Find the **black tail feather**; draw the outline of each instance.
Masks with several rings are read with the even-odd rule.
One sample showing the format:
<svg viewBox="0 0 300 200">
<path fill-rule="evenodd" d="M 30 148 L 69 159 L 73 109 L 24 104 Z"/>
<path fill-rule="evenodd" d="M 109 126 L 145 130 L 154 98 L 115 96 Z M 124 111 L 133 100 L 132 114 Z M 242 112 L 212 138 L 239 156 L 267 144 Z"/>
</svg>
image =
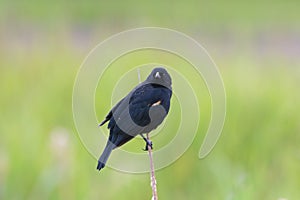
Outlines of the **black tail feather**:
<svg viewBox="0 0 300 200">
<path fill-rule="evenodd" d="M 113 143 L 108 140 L 107 144 L 103 152 L 98 161 L 97 170 L 99 170 L 99 171 L 103 168 L 104 168 L 107 161 L 111 153 L 115 146 Z"/>
<path fill-rule="evenodd" d="M 103 168 L 105 167 L 105 163 L 102 163 L 99 159 L 98 161 L 97 170 L 99 170 L 99 171 Z"/>
</svg>

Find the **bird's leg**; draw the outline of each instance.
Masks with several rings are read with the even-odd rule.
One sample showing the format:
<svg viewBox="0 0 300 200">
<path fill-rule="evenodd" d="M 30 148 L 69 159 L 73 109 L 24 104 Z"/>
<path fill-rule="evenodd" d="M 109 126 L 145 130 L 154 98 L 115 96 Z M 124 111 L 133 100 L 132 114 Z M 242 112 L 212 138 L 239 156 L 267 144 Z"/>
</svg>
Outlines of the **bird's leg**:
<svg viewBox="0 0 300 200">
<path fill-rule="evenodd" d="M 149 145 L 151 149 L 153 149 L 153 145 L 152 141 L 148 139 L 142 134 L 140 134 L 142 138 L 143 138 L 146 143 L 146 147 L 145 147 L 144 151 L 148 151 L 148 150 Z"/>
</svg>

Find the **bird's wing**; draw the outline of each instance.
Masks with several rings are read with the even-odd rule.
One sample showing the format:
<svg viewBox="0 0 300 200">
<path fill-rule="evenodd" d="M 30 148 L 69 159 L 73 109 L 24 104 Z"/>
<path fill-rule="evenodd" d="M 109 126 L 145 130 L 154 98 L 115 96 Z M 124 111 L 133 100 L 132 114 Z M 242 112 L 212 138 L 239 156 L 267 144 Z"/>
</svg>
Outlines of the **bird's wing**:
<svg viewBox="0 0 300 200">
<path fill-rule="evenodd" d="M 100 125 L 100 126 L 104 124 L 110 120 L 108 128 L 113 128 L 116 124 L 122 131 L 131 135 L 136 135 L 143 132 L 144 127 L 148 125 L 152 121 L 149 115 L 149 111 L 152 106 L 161 105 L 165 108 L 167 114 L 169 107 L 169 101 L 170 97 L 166 91 L 170 89 L 164 88 L 156 88 L 151 84 L 138 85 L 135 89 L 134 89 L 115 106 L 108 114 L 105 119 Z"/>
<path fill-rule="evenodd" d="M 141 85 L 130 92 L 122 101 L 112 112 L 112 119 L 109 124 L 109 128 L 113 127 L 116 125 L 124 132 L 130 135 L 134 136 L 142 132 L 145 126 L 150 123 L 151 120 L 149 116 L 149 109 L 153 103 L 157 102 L 158 96 L 157 91 L 149 84 Z"/>
<path fill-rule="evenodd" d="M 99 125 L 100 126 L 104 125 L 107 121 L 109 121 L 113 115 L 113 113 L 119 106 L 124 99 L 124 98 L 120 100 L 110 111 L 105 118 Z"/>
<path fill-rule="evenodd" d="M 136 90 L 132 95 L 129 102 L 129 111 L 131 116 L 135 123 L 141 126 L 145 126 L 149 124 L 151 120 L 149 115 L 149 111 L 151 107 L 155 106 L 165 104 L 163 103 L 167 102 L 167 98 L 165 94 L 165 88 L 163 87 L 155 87 L 154 88 L 152 84 L 146 84 Z"/>
</svg>

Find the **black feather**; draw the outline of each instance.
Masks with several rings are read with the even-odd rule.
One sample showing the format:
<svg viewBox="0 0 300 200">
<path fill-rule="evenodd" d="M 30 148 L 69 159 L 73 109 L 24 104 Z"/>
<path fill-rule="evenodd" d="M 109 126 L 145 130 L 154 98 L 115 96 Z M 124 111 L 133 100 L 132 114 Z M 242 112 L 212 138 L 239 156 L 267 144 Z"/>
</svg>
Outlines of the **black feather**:
<svg viewBox="0 0 300 200">
<path fill-rule="evenodd" d="M 124 144 L 136 136 L 144 133 L 148 133 L 159 126 L 169 112 L 170 105 L 170 101 L 172 94 L 172 90 L 171 86 L 172 82 L 170 76 L 166 70 L 162 68 L 155 68 L 151 73 L 146 80 L 133 89 L 129 94 L 116 104 L 100 124 L 99 127 L 109 121 L 108 127 L 110 130 L 110 134 L 105 148 L 98 162 L 97 169 L 100 170 L 105 166 L 107 160 L 113 149 Z M 159 72 L 159 76 L 155 75 Z"/>
</svg>

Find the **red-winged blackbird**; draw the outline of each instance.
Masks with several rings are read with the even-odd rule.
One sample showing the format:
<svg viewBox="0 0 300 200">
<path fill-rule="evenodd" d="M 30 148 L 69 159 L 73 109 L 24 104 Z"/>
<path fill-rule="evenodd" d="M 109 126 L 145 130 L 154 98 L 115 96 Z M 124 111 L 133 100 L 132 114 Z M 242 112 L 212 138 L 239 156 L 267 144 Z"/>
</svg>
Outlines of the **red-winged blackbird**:
<svg viewBox="0 0 300 200">
<path fill-rule="evenodd" d="M 171 78 L 167 71 L 163 68 L 155 68 L 143 83 L 141 83 L 137 86 L 125 97 L 114 106 L 108 114 L 103 122 L 101 122 L 99 126 L 101 126 L 109 120 L 108 129 L 110 129 L 109 139 L 103 152 L 98 161 L 97 169 L 100 170 L 104 167 L 107 160 L 113 149 L 122 145 L 138 135 L 142 136 L 146 143 L 145 151 L 148 149 L 148 145 L 152 147 L 152 142 L 146 139 L 143 135 L 144 133 L 148 133 L 160 125 L 168 113 L 170 106 L 170 100 L 172 95 Z"/>
</svg>

